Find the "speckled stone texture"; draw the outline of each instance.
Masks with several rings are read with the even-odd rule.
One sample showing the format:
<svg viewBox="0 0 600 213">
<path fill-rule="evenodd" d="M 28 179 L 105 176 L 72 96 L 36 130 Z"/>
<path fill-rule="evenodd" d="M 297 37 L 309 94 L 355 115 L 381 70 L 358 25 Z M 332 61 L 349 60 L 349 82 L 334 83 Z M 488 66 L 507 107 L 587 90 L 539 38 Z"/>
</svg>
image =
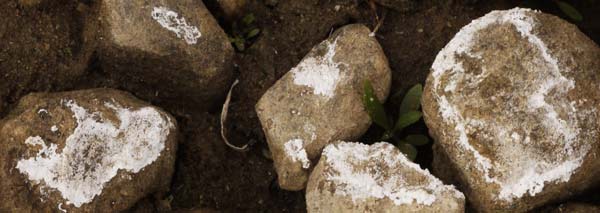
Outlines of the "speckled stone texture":
<svg viewBox="0 0 600 213">
<path fill-rule="evenodd" d="M 98 18 L 91 21 L 88 25 L 98 25 L 97 36 L 100 41 L 99 54 L 103 70 L 110 75 L 129 91 L 146 100 L 195 109 L 205 109 L 219 105 L 233 79 L 233 57 L 234 51 L 225 33 L 201 1 L 189 0 L 174 0 L 160 1 L 132 0 L 128 1 L 114 0 L 102 0 L 95 3 L 94 10 L 97 14 Z"/>
<path fill-rule="evenodd" d="M 313 165 L 312 161 L 318 158 L 324 146 L 331 142 L 338 140 L 350 140 L 357 139 L 367 130 L 371 123 L 369 116 L 362 104 L 363 86 L 366 79 L 372 82 L 377 97 L 383 101 L 388 95 L 391 82 L 391 74 L 387 59 L 380 45 L 374 37 L 369 36 L 370 30 L 362 25 L 347 25 L 334 32 L 329 38 L 313 48 L 301 62 L 272 86 L 261 98 L 255 107 L 266 137 L 274 160 L 280 186 L 284 189 L 291 190 L 301 190 L 305 188 L 309 170 Z"/>
<path fill-rule="evenodd" d="M 69 92 L 53 93 L 33 93 L 22 98 L 19 103 L 4 120 L 0 121 L 0 200 L 0 212 L 59 212 L 63 210 L 70 212 L 91 212 L 100 210 L 109 212 L 122 211 L 130 208 L 140 199 L 154 194 L 158 196 L 164 195 L 169 189 L 175 161 L 177 145 L 177 130 L 175 119 L 161 110 L 139 100 L 127 93 L 110 89 L 95 89 Z"/>
<path fill-rule="evenodd" d="M 425 121 L 436 143 L 433 172 L 445 181 L 458 184 L 472 206 L 479 211 L 486 212 L 498 211 L 523 212 L 553 201 L 563 199 L 599 182 L 597 177 L 600 173 L 598 108 L 600 104 L 600 75 L 600 48 L 571 24 L 554 16 L 530 10 L 516 8 L 511 10 L 491 12 L 463 27 L 437 56 L 432 66 L 432 70 L 427 80 L 422 101 Z"/>
<path fill-rule="evenodd" d="M 351 142 L 339 142 L 326 146 L 318 164 L 310 175 L 306 193 L 307 209 L 309 213 L 354 212 L 465 212 L 465 200 L 464 195 L 452 186 L 443 184 L 440 180 L 433 176 L 426 170 L 421 169 L 419 165 L 408 160 L 401 151 L 389 143 L 381 142 L 370 145 Z"/>
</svg>

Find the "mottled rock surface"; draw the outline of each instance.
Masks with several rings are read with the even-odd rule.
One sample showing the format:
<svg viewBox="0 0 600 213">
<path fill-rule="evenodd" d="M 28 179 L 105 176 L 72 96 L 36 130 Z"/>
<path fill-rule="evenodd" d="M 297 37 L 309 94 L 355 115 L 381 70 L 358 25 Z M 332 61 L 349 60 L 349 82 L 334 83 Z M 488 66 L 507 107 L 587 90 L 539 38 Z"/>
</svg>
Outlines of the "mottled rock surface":
<svg viewBox="0 0 600 213">
<path fill-rule="evenodd" d="M 168 191 L 174 167 L 177 143 L 176 121 L 170 115 L 135 98 L 127 93 L 109 89 L 95 89 L 60 93 L 36 93 L 25 96 L 7 117 L 0 122 L 0 185 L 0 212 L 56 212 L 60 211 L 77 212 L 105 211 L 112 212 L 125 210 L 131 207 L 140 199 L 154 193 L 163 193 Z"/>
<path fill-rule="evenodd" d="M 172 105 L 176 104 L 182 107 L 206 109 L 216 104 L 216 100 L 223 98 L 232 79 L 233 71 L 233 50 L 227 36 L 201 1 L 189 0 L 146 1 L 140 0 L 123 1 L 119 0 L 101 0 L 95 8 L 99 18 L 98 36 L 101 41 L 100 52 L 102 68 L 128 90 L 147 100 L 165 102 Z M 183 104 L 180 100 L 186 100 Z"/>
<path fill-rule="evenodd" d="M 598 114 L 600 103 L 600 91 L 596 88 L 600 88 L 600 49 L 574 26 L 554 16 L 530 10 L 516 8 L 504 11 L 493 11 L 463 27 L 437 56 L 426 83 L 422 103 L 425 121 L 438 146 L 434 157 L 448 158 L 434 161 L 434 174 L 457 181 L 473 206 L 480 211 L 501 211 L 521 212 L 572 195 L 600 181 L 597 177 L 600 172 L 600 148 Z"/>
<path fill-rule="evenodd" d="M 370 145 L 348 142 L 340 142 L 326 146 L 319 162 L 311 174 L 308 183 L 306 195 L 308 212 L 314 213 L 319 212 L 465 212 L 465 199 L 463 194 L 450 185 L 445 185 L 426 170 L 421 169 L 418 165 L 407 159 L 401 151 L 389 143 L 381 142 Z"/>
<path fill-rule="evenodd" d="M 347 25 L 337 30 L 329 38 L 313 48 L 301 62 L 273 85 L 262 97 L 256 105 L 256 110 L 266 136 L 273 158 L 278 175 L 278 180 L 281 187 L 288 190 L 300 190 L 305 188 L 309 169 L 313 166 L 312 160 L 317 159 L 325 145 L 336 140 L 350 140 L 357 139 L 367 130 L 371 123 L 370 119 L 362 104 L 363 86 L 366 79 L 372 81 L 377 97 L 384 101 L 388 94 L 391 81 L 391 75 L 387 59 L 375 38 L 369 36 L 370 30 L 362 25 Z"/>
</svg>

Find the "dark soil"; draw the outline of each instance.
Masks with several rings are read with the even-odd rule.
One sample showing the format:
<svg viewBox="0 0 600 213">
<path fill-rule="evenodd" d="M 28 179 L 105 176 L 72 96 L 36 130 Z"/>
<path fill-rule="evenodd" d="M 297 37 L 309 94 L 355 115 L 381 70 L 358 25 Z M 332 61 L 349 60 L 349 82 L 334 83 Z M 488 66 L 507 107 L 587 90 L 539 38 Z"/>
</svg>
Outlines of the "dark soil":
<svg viewBox="0 0 600 213">
<path fill-rule="evenodd" d="M 252 45 L 244 51 L 236 54 L 236 65 L 240 84 L 235 88 L 229 114 L 228 136 L 232 142 L 239 145 L 250 144 L 250 151 L 242 153 L 225 146 L 220 138 L 219 109 L 208 112 L 160 105 L 177 117 L 183 137 L 180 142 L 176 172 L 173 181 L 171 195 L 165 198 L 149 198 L 142 201 L 134 210 L 140 211 L 185 210 L 240 212 L 305 212 L 304 192 L 288 192 L 277 187 L 276 175 L 271 161 L 268 157 L 268 149 L 254 107 L 257 101 L 270 86 L 299 62 L 312 47 L 328 37 L 333 30 L 348 23 L 363 23 L 373 29 L 375 25 L 375 12 L 365 0 L 249 0 L 244 14 L 253 13 L 261 34 L 251 41 Z M 416 3 L 409 11 L 400 12 L 378 6 L 376 12 L 379 17 L 385 17 L 383 24 L 376 35 L 388 58 L 393 72 L 392 94 L 386 105 L 390 113 L 395 113 L 400 98 L 412 85 L 424 82 L 435 56 L 462 26 L 492 10 L 513 8 L 523 1 L 433 0 L 423 0 Z M 78 19 L 65 19 L 61 26 L 72 26 L 61 30 L 54 30 L 45 23 L 63 20 L 49 16 L 47 11 L 59 6 L 50 3 L 37 9 L 20 8 L 14 0 L 4 0 L 0 5 L 0 14 L 5 17 L 0 20 L 0 70 L 4 83 L 0 83 L 0 90 L 5 90 L 17 78 L 32 78 L 17 88 L 25 88 L 4 95 L 0 92 L 0 102 L 5 101 L 7 108 L 29 91 L 55 91 L 99 87 L 123 88 L 103 72 L 94 57 L 82 63 L 87 67 L 86 73 L 75 84 L 53 85 L 47 84 L 43 76 L 37 76 L 33 71 L 21 76 L 15 70 L 24 68 L 15 62 L 22 57 L 29 69 L 54 73 L 67 57 L 56 51 L 68 48 L 75 53 L 83 42 L 78 39 Z M 572 3 L 584 15 L 584 21 L 577 23 L 580 29 L 597 43 L 600 43 L 600 2 L 591 0 Z M 222 17 L 215 0 L 203 0 L 225 30 L 232 34 L 232 21 Z M 527 2 L 539 9 L 569 19 L 550 1 L 540 0 Z M 431 146 L 420 147 L 417 162 L 429 169 L 431 162 Z M 573 199 L 600 204 L 598 197 L 591 192 Z M 425 133 L 427 129 L 422 122 L 408 131 Z M 365 137 L 365 142 L 378 133 L 378 129 L 372 128 Z M 36 53 L 36 49 L 45 48 L 49 44 L 55 51 Z M 56 14 L 72 17 L 81 15 L 67 12 L 53 11 Z M 62 0 L 64 6 L 79 7 L 71 1 Z M 0 104 L 0 117 L 8 110 Z"/>
</svg>

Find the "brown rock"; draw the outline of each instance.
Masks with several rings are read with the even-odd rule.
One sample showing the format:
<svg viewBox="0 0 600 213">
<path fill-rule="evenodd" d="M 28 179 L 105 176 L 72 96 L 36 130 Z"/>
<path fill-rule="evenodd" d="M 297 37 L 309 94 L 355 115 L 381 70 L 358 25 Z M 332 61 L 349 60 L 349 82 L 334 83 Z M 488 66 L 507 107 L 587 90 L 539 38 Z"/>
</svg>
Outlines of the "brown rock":
<svg viewBox="0 0 600 213">
<path fill-rule="evenodd" d="M 164 102 L 173 105 L 205 109 L 214 105 L 216 100 L 224 97 L 233 75 L 233 49 L 226 35 L 201 1 L 191 0 L 144 1 L 140 0 L 123 1 L 119 0 L 101 0 L 96 9 L 99 16 L 99 34 L 102 41 L 100 51 L 102 66 L 108 73 L 130 91 L 145 99 Z"/>
<path fill-rule="evenodd" d="M 370 118 L 365 110 L 361 101 L 363 93 L 363 83 L 368 79 L 372 82 L 379 100 L 384 100 L 388 94 L 391 81 L 391 75 L 387 59 L 375 38 L 369 36 L 370 30 L 362 25 L 348 25 L 339 29 L 325 41 L 314 47 L 308 55 L 295 67 L 272 86 L 263 96 L 256 105 L 256 110 L 264 130 L 273 158 L 278 175 L 278 180 L 281 187 L 288 190 L 300 190 L 304 188 L 308 177 L 308 170 L 312 165 L 311 160 L 317 159 L 325 145 L 336 140 L 349 140 L 356 139 L 364 133 L 371 124 Z"/>
<path fill-rule="evenodd" d="M 371 145 L 347 142 L 341 142 L 326 146 L 318 164 L 310 175 L 306 195 L 308 212 L 429 212 L 465 212 L 465 199 L 462 193 L 456 190 L 453 186 L 445 185 L 426 170 L 421 169 L 418 164 L 409 161 L 399 149 L 388 143 L 382 142 Z"/>
<path fill-rule="evenodd" d="M 169 188 L 174 166 L 177 143 L 176 121 L 168 114 L 137 99 L 127 93 L 109 89 L 96 89 L 59 93 L 34 93 L 22 98 L 18 105 L 0 124 L 0 180 L 0 212 L 26 212 L 35 211 L 46 212 L 64 210 L 71 212 L 88 212 L 100 210 L 110 212 L 126 210 L 131 207 L 140 199 L 154 193 L 165 193 Z"/>
<path fill-rule="evenodd" d="M 456 179 L 474 208 L 480 211 L 499 211 L 522 212 L 538 207 L 548 202 L 559 200 L 578 192 L 600 181 L 597 177 L 600 173 L 600 137 L 598 118 L 600 102 L 600 90 L 590 88 L 600 88 L 600 77 L 596 74 L 600 67 L 600 49 L 573 25 L 554 16 L 525 9 L 516 8 L 508 11 L 494 11 L 462 28 L 437 56 L 426 84 L 422 103 L 425 121 L 439 148 L 434 155 L 443 159 L 434 161 L 434 172 L 445 179 Z"/>
</svg>

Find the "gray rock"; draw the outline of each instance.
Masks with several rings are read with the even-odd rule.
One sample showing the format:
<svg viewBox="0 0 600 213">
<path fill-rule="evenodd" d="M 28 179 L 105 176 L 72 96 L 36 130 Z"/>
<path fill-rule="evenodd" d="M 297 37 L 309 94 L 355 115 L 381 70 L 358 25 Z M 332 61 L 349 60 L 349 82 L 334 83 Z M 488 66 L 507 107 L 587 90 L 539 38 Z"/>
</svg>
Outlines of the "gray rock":
<svg viewBox="0 0 600 213">
<path fill-rule="evenodd" d="M 216 104 L 215 100 L 223 98 L 232 79 L 233 71 L 233 49 L 226 35 L 201 1 L 189 0 L 169 0 L 163 1 L 153 0 L 149 1 L 137 0 L 124 1 L 118 0 L 101 0 L 96 8 L 99 18 L 100 54 L 103 69 L 127 89 L 144 99 L 177 104 L 182 107 L 206 109 Z"/>
<path fill-rule="evenodd" d="M 370 145 L 348 142 L 341 142 L 326 146 L 318 164 L 311 174 L 308 183 L 306 195 L 308 213 L 328 212 L 465 212 L 465 199 L 463 194 L 450 185 L 445 185 L 426 170 L 421 169 L 418 165 L 407 159 L 403 153 L 391 144 L 383 142 Z"/>
<path fill-rule="evenodd" d="M 310 53 L 295 67 L 274 84 L 260 99 L 256 106 L 256 110 L 270 147 L 278 176 L 278 180 L 281 187 L 288 190 L 301 190 L 305 187 L 308 176 L 308 172 L 312 165 L 312 160 L 317 159 L 325 145 L 336 140 L 350 140 L 357 139 L 367 130 L 371 123 L 370 119 L 362 104 L 363 84 L 368 79 L 372 82 L 377 96 L 380 100 L 384 100 L 388 95 L 391 82 L 391 75 L 387 60 L 382 49 L 374 37 L 369 36 L 370 30 L 362 25 L 347 25 L 334 32 L 329 38 L 312 49 Z"/>
<path fill-rule="evenodd" d="M 546 203 L 562 199 L 600 182 L 597 177 L 600 173 L 600 136 L 598 119 L 600 102 L 600 90 L 600 79 L 597 74 L 600 69 L 600 48 L 573 25 L 554 16 L 530 10 L 516 8 L 511 10 L 491 12 L 463 27 L 437 56 L 425 86 L 422 102 L 425 121 L 438 146 L 435 150 L 434 173 L 444 179 L 455 180 L 474 208 L 480 211 L 499 211 L 522 212 L 538 207 Z"/>
<path fill-rule="evenodd" d="M 109 89 L 96 89 L 59 93 L 36 93 L 23 97 L 16 108 L 0 123 L 0 180 L 0 212 L 57 212 L 61 211 L 76 212 L 90 212 L 100 210 L 110 212 L 122 211 L 130 208 L 140 199 L 155 193 L 166 193 L 169 189 L 176 155 L 177 143 L 176 121 L 170 115 L 135 98 L 127 93 Z"/>
</svg>

